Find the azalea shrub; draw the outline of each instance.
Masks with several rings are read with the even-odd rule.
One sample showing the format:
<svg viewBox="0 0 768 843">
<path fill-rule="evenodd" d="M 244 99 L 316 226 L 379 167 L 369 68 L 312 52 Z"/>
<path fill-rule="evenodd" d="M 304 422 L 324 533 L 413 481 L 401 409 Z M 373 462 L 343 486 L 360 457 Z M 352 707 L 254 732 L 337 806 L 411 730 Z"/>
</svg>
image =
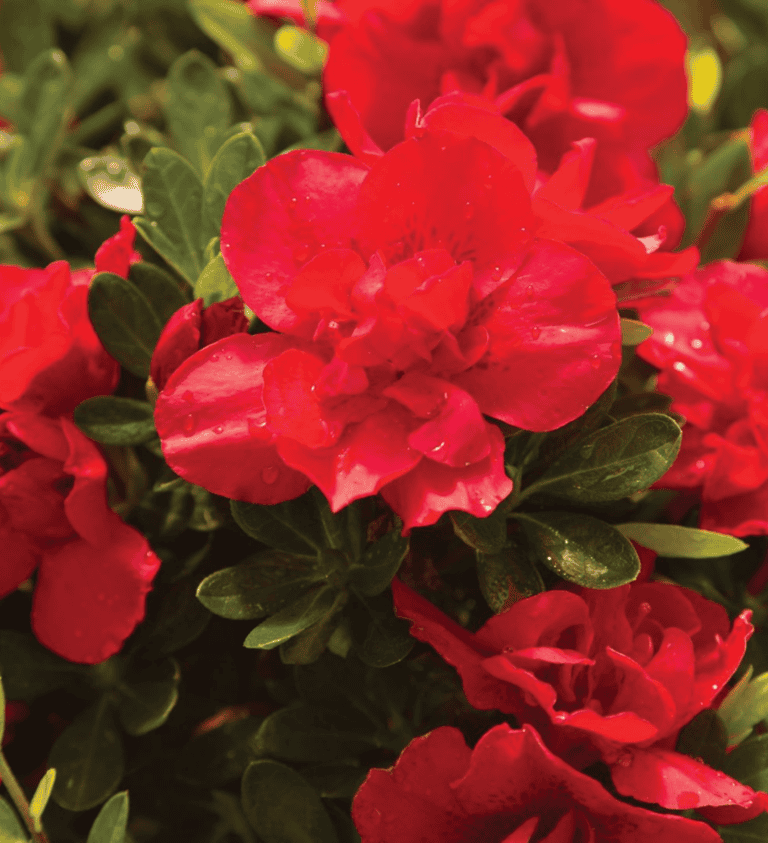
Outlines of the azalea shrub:
<svg viewBox="0 0 768 843">
<path fill-rule="evenodd" d="M 139 3 L 3 0 L 0 13 L 0 838 L 15 843 L 444 843 L 640 843 L 651 835 L 671 843 L 737 843 L 768 839 L 768 157 L 768 8 L 746 0 L 519 0 L 143 0 Z"/>
</svg>

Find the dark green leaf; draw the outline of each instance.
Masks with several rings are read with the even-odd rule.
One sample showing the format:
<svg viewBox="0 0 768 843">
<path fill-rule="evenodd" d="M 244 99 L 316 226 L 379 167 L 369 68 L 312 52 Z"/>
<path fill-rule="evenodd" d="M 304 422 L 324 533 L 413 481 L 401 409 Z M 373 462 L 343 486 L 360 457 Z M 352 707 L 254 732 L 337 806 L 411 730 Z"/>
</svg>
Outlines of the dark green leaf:
<svg viewBox="0 0 768 843">
<path fill-rule="evenodd" d="M 53 21 L 43 0 L 29 0 L 29 2 L 8 2 L 0 4 L 0 51 L 3 57 L 3 67 L 13 71 L 23 72 L 41 52 L 52 47 L 56 41 Z"/>
<path fill-rule="evenodd" d="M 477 553 L 477 565 L 479 585 L 485 599 L 491 609 L 496 613 L 504 611 L 516 602 L 545 590 L 542 578 L 532 558 L 526 542 L 519 536 L 510 537 L 508 544 L 497 553 Z"/>
<path fill-rule="evenodd" d="M 140 676 L 132 678 L 121 685 L 120 690 L 123 697 L 118 708 L 119 718 L 124 729 L 131 735 L 142 735 L 157 728 L 165 722 L 178 700 L 178 687 L 180 679 L 179 667 L 175 659 L 166 659 L 143 672 Z"/>
<path fill-rule="evenodd" d="M 338 614 L 347 598 L 347 591 L 338 592 L 336 602 L 321 619 L 289 640 L 280 645 L 280 657 L 283 664 L 302 665 L 307 665 L 316 661 L 323 653 L 338 623 Z"/>
<path fill-rule="evenodd" d="M 756 818 L 746 822 L 727 826 L 721 826 L 717 829 L 722 838 L 725 843 L 764 843 L 768 838 L 768 815 L 762 814 Z"/>
<path fill-rule="evenodd" d="M 49 765 L 56 768 L 58 774 L 53 793 L 54 800 L 62 807 L 72 811 L 83 811 L 97 806 L 112 794 L 122 779 L 124 768 L 123 751 L 120 735 L 115 725 L 109 707 L 103 702 L 87 709 L 72 722 L 56 740 L 49 756 Z"/>
<path fill-rule="evenodd" d="M 180 156 L 167 148 L 154 148 L 146 155 L 143 188 L 146 216 L 133 219 L 136 229 L 155 250 L 191 284 L 195 283 L 203 268 L 202 253 L 207 241 L 203 240 L 201 217 L 203 189 L 200 178 L 193 168 Z"/>
<path fill-rule="evenodd" d="M 727 754 L 721 769 L 729 775 L 746 785 L 758 790 L 765 790 L 768 785 L 768 735 L 754 735 Z"/>
<path fill-rule="evenodd" d="M 535 492 L 582 503 L 589 503 L 617 500 L 648 487 L 663 475 L 673 462 L 679 450 L 682 436 L 679 426 L 668 416 L 656 412 L 624 418 L 598 430 L 577 442 L 544 473 L 526 492 Z"/>
<path fill-rule="evenodd" d="M 602 589 L 615 587 L 633 581 L 640 572 L 640 561 L 630 542 L 615 528 L 596 518 L 586 515 L 561 512 L 522 513 L 516 511 L 511 515 L 519 521 L 530 543 L 531 550 L 540 562 L 568 581 L 590 588 Z"/>
<path fill-rule="evenodd" d="M 185 578 L 163 594 L 162 602 L 158 609 L 156 604 L 152 616 L 140 628 L 138 634 L 144 633 L 146 637 L 142 639 L 143 648 L 157 656 L 168 655 L 189 644 L 201 634 L 211 620 L 211 615 L 196 598 L 194 586 Z"/>
<path fill-rule="evenodd" d="M 324 532 L 317 508 L 311 495 L 307 494 L 296 499 L 273 505 L 264 505 L 252 504 L 240 501 L 232 501 L 231 510 L 235 521 L 246 534 L 261 542 L 277 549 L 303 555 L 313 555 L 325 546 Z"/>
<path fill-rule="evenodd" d="M 144 378 L 148 377 L 151 357 L 162 329 L 162 325 L 146 297 L 128 281 L 112 273 L 104 272 L 95 275 L 89 288 L 88 299 L 89 316 L 95 330 L 106 349 L 119 363 L 135 375 Z"/>
<path fill-rule="evenodd" d="M 167 100 L 164 106 L 164 113 L 176 147 L 202 174 L 206 173 L 230 123 L 231 107 L 228 91 L 217 75 L 216 67 L 210 59 L 195 50 L 191 50 L 177 59 L 171 67 L 167 80 Z"/>
<path fill-rule="evenodd" d="M 132 265 L 129 271 L 129 279 L 149 301 L 160 322 L 164 326 L 177 310 L 189 303 L 191 299 L 189 286 L 185 284 L 183 289 L 169 273 L 146 261 L 142 261 Z"/>
<path fill-rule="evenodd" d="M 251 743 L 251 749 L 259 757 L 274 757 L 285 761 L 303 763 L 326 762 L 356 755 L 380 744 L 372 732 L 372 722 L 353 707 L 339 705 L 330 710 L 300 704 L 293 707 L 280 709 L 266 718 Z"/>
<path fill-rule="evenodd" d="M 213 729 L 197 736 L 182 746 L 177 759 L 176 774 L 183 781 L 207 788 L 220 787 L 240 777 L 253 757 L 248 744 L 254 737 L 262 722 L 262 718 L 248 716 L 238 719 L 234 717 Z"/>
<path fill-rule="evenodd" d="M 143 401 L 113 396 L 97 396 L 83 402 L 75 409 L 74 420 L 77 426 L 90 438 L 103 444 L 114 445 L 136 445 L 147 441 L 153 437 L 155 430 L 152 406 Z"/>
<path fill-rule="evenodd" d="M 355 588 L 360 592 L 368 596 L 378 595 L 386 589 L 400 566 L 408 551 L 409 545 L 409 539 L 401 535 L 398 529 L 389 532 L 368 547 L 359 561 L 350 571 L 350 579 Z"/>
<path fill-rule="evenodd" d="M 10 630 L 1 630 L 0 635 L 0 672 L 6 697 L 13 700 L 23 700 L 29 702 L 44 694 L 75 682 L 81 683 L 84 668 L 53 655 L 50 651 L 44 648 L 30 635 Z"/>
<path fill-rule="evenodd" d="M 269 760 L 262 760 L 251 763 L 244 774 L 242 785 L 242 806 L 247 819 L 264 843 L 338 843 L 338 839 L 331 821 L 318 795 L 312 787 L 301 775 L 285 765 Z"/>
<path fill-rule="evenodd" d="M 299 597 L 315 583 L 323 579 L 323 573 L 311 560 L 272 550 L 267 550 L 255 555 L 241 564 L 212 573 L 201 582 L 197 591 L 197 597 L 208 610 L 219 616 L 235 620 L 252 619 L 265 617 L 278 611 Z"/>
<path fill-rule="evenodd" d="M 260 142 L 251 132 L 242 132 L 228 139 L 219 149 L 214 158 L 204 183 L 203 208 L 203 225 L 210 238 L 219 236 L 225 204 L 233 188 L 266 162 L 265 154 Z"/>
<path fill-rule="evenodd" d="M 728 742 L 728 732 L 722 720 L 713 709 L 704 709 L 680 731 L 675 749 L 677 751 L 699 760 L 716 769 L 721 769 L 726 757 L 726 750 Z"/>
<path fill-rule="evenodd" d="M 393 613 L 387 614 L 376 612 L 371 616 L 366 632 L 362 641 L 355 644 L 355 652 L 360 660 L 369 666 L 381 669 L 395 664 L 403 660 L 415 645 L 415 641 L 410 635 L 408 622 L 395 617 Z"/>
<path fill-rule="evenodd" d="M 234 0 L 190 0 L 189 5 L 191 14 L 203 31 L 217 43 L 226 53 L 230 54 L 240 70 L 253 70 L 261 67 L 261 62 L 258 57 L 259 47 L 254 26 L 254 17 L 243 4 Z"/>
<path fill-rule="evenodd" d="M 249 648 L 272 649 L 325 617 L 336 604 L 338 592 L 335 587 L 328 585 L 314 588 L 277 612 L 251 631 L 244 641 L 244 646 Z"/>
<path fill-rule="evenodd" d="M 194 286 L 194 294 L 196 298 L 203 298 L 205 306 L 230 298 L 239 294 L 238 288 L 228 270 L 221 255 L 217 253 L 206 265 Z"/>
<path fill-rule="evenodd" d="M 366 769 L 349 763 L 337 763 L 335 764 L 321 764 L 302 769 L 302 774 L 312 785 L 322 798 L 351 800 L 367 775 Z"/>
<path fill-rule="evenodd" d="M 2 745 L 2 741 L 5 731 L 5 715 L 6 699 L 1 674 L 0 676 L 0 745 Z"/>
<path fill-rule="evenodd" d="M 616 529 L 628 538 L 649 549 L 663 556 L 699 559 L 726 556 L 743 551 L 747 548 L 747 544 L 735 537 L 715 532 L 677 525 L 632 522 L 616 525 Z"/>
<path fill-rule="evenodd" d="M 450 516 L 454 531 L 458 537 L 468 545 L 476 550 L 486 553 L 497 553 L 504 545 L 507 538 L 507 517 L 501 506 L 485 518 L 480 518 L 464 512 L 451 512 Z"/>
<path fill-rule="evenodd" d="M 28 835 L 21 821 L 14 810 L 4 797 L 0 797 L 0 840 L 3 843 L 25 843 L 28 839 Z"/>
<path fill-rule="evenodd" d="M 128 791 L 123 791 L 112 796 L 102 807 L 91 828 L 86 843 L 123 843 L 126 835 L 129 805 Z"/>
</svg>

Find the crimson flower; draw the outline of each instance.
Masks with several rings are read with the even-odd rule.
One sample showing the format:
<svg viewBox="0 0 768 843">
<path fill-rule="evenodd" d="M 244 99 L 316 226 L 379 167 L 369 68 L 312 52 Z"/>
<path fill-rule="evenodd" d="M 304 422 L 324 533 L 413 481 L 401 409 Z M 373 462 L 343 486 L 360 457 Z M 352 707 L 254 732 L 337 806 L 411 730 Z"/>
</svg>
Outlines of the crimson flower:
<svg viewBox="0 0 768 843">
<path fill-rule="evenodd" d="M 657 388 L 674 399 L 672 407 L 686 418 L 681 450 L 674 464 L 658 484 L 667 488 L 691 490 L 701 496 L 701 527 L 740 536 L 768 533 L 768 351 L 766 326 L 768 301 L 768 272 L 758 266 L 722 261 L 685 276 L 670 297 L 647 303 L 639 309 L 640 317 L 655 330 L 653 336 L 638 348 L 638 354 L 661 369 Z"/>
<path fill-rule="evenodd" d="M 32 612 L 32 629 L 42 644 L 72 662 L 97 663 L 114 654 L 144 615 L 144 601 L 160 562 L 141 533 L 127 525 L 108 507 L 106 495 L 107 466 L 97 447 L 65 417 L 54 420 L 18 410 L 0 414 L 0 541 L 5 552 L 0 572 L 0 596 L 8 595 L 37 570 Z"/>
<path fill-rule="evenodd" d="M 412 740 L 391 769 L 372 769 L 355 796 L 351 812 L 363 843 L 530 843 L 571 843 L 576 840 L 593 843 L 643 843 L 650 839 L 663 843 L 718 843 L 720 837 L 709 825 L 678 816 L 657 813 L 618 801 L 595 780 L 574 769 L 547 749 L 534 729 L 528 725 L 517 731 L 504 724 L 494 727 L 481 737 L 474 749 L 468 749 L 460 730 L 445 726 Z"/>
<path fill-rule="evenodd" d="M 748 222 L 738 257 L 739 260 L 768 260 L 768 236 L 766 232 L 768 225 L 768 188 L 764 186 L 756 191 L 751 198 Z M 754 114 L 749 127 L 749 145 L 753 172 L 757 173 L 768 167 L 768 111 L 759 108 Z"/>
<path fill-rule="evenodd" d="M 227 204 L 222 227 L 222 254 L 246 304 L 276 333 L 227 337 L 194 354 L 171 375 L 156 404 L 156 425 L 167 461 L 180 476 L 219 494 L 258 503 L 274 503 L 300 495 L 312 481 L 323 491 L 335 511 L 359 498 L 380 492 L 409 527 L 431 524 L 450 508 L 486 516 L 513 488 L 503 469 L 503 435 L 484 415 L 533 430 L 553 430 L 582 414 L 615 377 L 620 357 L 618 315 L 610 282 L 583 254 L 557 240 L 555 227 L 544 232 L 530 202 L 531 178 L 496 148 L 476 138 L 426 131 L 367 165 L 346 155 L 302 150 L 278 156 L 234 189 Z M 609 239 L 609 259 L 621 263 L 623 245 L 613 248 L 613 230 L 606 224 L 596 235 L 590 228 L 584 239 Z"/>
<path fill-rule="evenodd" d="M 536 726 L 553 750 L 580 768 L 602 758 L 609 766 L 618 793 L 674 809 L 707 806 L 738 806 L 744 809 L 742 821 L 768 807 L 768 797 L 674 750 L 678 730 L 712 702 L 739 665 L 752 631 L 748 610 L 738 617 L 731 628 L 725 609 L 692 591 L 675 585 L 646 582 L 605 590 L 551 590 L 520 601 L 487 622 L 472 634 L 396 579 L 392 584 L 397 615 L 412 621 L 411 635 L 432 645 L 443 658 L 458 669 L 469 702 L 478 709 L 500 709 Z"/>
</svg>

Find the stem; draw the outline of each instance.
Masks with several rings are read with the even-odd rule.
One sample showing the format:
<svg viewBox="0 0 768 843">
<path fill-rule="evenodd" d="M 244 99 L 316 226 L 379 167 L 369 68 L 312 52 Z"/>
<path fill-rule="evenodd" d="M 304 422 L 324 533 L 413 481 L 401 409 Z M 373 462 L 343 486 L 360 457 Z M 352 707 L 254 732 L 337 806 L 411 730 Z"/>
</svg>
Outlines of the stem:
<svg viewBox="0 0 768 843">
<path fill-rule="evenodd" d="M 31 814 L 27 798 L 11 770 L 3 753 L 0 750 L 0 777 L 32 837 L 33 843 L 50 843 L 41 823 L 38 830 L 35 826 L 35 821 Z"/>
</svg>

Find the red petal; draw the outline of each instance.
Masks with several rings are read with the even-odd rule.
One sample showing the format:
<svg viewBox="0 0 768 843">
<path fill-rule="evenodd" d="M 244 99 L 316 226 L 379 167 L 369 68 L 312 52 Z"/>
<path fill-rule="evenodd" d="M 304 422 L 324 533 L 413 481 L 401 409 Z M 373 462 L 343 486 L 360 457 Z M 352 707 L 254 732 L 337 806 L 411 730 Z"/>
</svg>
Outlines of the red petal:
<svg viewBox="0 0 768 843">
<path fill-rule="evenodd" d="M 101 245 L 97 251 L 94 258 L 96 272 L 111 272 L 124 278 L 128 277 L 129 268 L 131 264 L 141 260 L 141 255 L 133 249 L 136 231 L 128 215 L 123 215 L 120 220 L 120 230 Z"/>
<path fill-rule="evenodd" d="M 162 390 L 170 376 L 181 363 L 197 351 L 200 346 L 203 300 L 199 298 L 177 310 L 166 324 L 158 340 L 151 358 L 150 375 L 157 388 Z"/>
<path fill-rule="evenodd" d="M 307 478 L 283 464 L 274 447 L 272 434 L 265 429 L 265 411 L 262 396 L 264 366 L 277 355 L 296 346 L 291 339 L 272 333 L 255 335 L 237 334 L 206 347 L 185 361 L 174 373 L 158 399 L 155 409 L 155 421 L 167 462 L 182 477 L 213 492 L 235 499 L 265 504 L 281 502 L 301 495 L 310 486 Z"/>
</svg>

